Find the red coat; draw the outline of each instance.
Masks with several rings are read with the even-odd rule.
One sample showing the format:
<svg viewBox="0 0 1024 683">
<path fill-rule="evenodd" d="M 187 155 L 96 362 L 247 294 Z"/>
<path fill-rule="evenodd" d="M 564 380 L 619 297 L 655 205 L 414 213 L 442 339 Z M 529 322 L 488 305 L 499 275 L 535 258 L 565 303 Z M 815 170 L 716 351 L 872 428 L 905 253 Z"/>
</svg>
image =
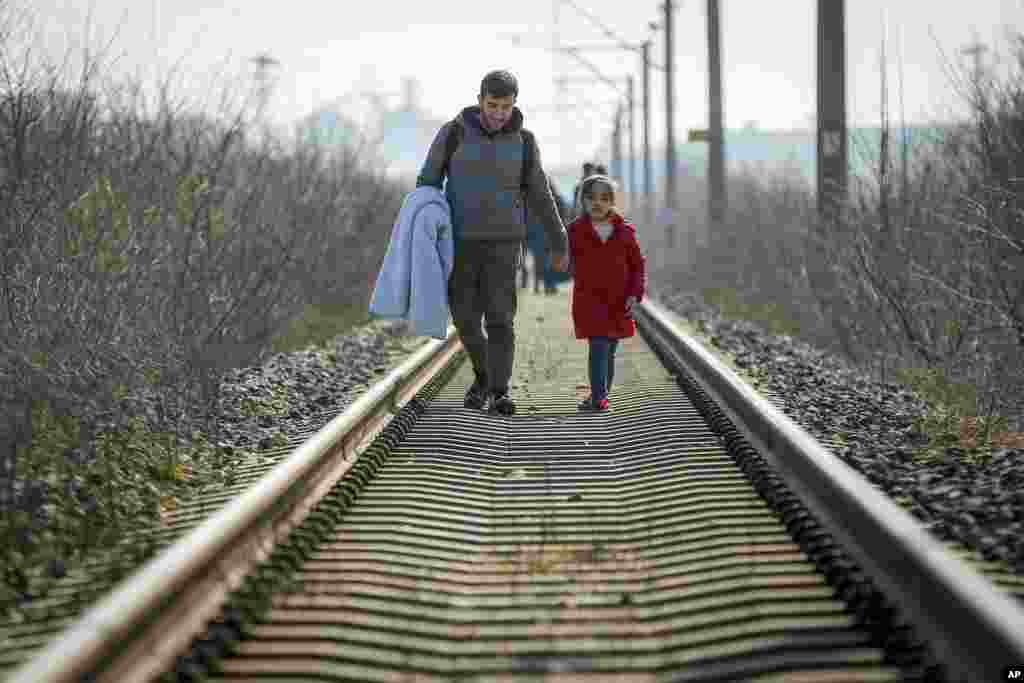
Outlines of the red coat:
<svg viewBox="0 0 1024 683">
<path fill-rule="evenodd" d="M 607 242 L 602 242 L 595 229 L 589 215 L 583 214 L 568 227 L 569 248 L 574 279 L 572 309 L 576 338 L 581 339 L 597 336 L 619 338 L 632 337 L 636 330 L 634 321 L 626 316 L 625 302 L 628 296 L 634 296 L 639 303 L 645 292 L 645 262 L 640 250 L 633 227 L 616 214 L 609 216 L 614 229 Z"/>
</svg>

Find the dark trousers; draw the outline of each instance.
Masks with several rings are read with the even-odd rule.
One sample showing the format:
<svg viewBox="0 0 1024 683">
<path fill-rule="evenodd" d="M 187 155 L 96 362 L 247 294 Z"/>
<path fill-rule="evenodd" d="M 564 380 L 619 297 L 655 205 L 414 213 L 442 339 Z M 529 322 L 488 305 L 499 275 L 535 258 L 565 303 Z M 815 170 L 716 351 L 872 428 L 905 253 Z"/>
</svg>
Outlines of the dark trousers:
<svg viewBox="0 0 1024 683">
<path fill-rule="evenodd" d="M 545 291 L 549 292 L 553 292 L 557 290 L 558 281 L 553 268 L 550 263 L 550 257 L 545 253 L 544 262 L 543 278 Z"/>
<path fill-rule="evenodd" d="M 502 393 L 508 390 L 512 372 L 515 344 L 514 321 L 517 305 L 516 276 L 519 265 L 521 247 L 519 241 L 474 241 L 460 240 L 456 245 L 452 272 L 448 284 L 449 305 L 455 327 L 470 358 L 478 381 L 491 391 Z"/>
<path fill-rule="evenodd" d="M 533 287 L 535 293 L 540 293 L 542 284 L 546 292 L 553 288 L 553 278 L 551 273 L 550 260 L 545 250 L 542 249 L 540 252 L 532 251 L 534 267 L 533 272 Z M 526 283 L 525 268 L 524 266 L 523 288 L 526 288 Z"/>
<path fill-rule="evenodd" d="M 588 339 L 589 345 L 588 364 L 592 398 L 597 401 L 607 398 L 612 386 L 614 375 L 614 359 L 619 340 L 606 337 L 592 337 Z"/>
</svg>

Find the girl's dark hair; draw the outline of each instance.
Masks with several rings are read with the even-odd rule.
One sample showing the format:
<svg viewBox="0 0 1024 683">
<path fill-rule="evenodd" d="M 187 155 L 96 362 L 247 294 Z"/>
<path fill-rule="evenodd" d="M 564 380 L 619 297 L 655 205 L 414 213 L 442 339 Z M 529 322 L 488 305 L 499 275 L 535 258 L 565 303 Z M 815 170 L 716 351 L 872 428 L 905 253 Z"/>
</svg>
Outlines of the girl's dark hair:
<svg viewBox="0 0 1024 683">
<path fill-rule="evenodd" d="M 601 175 L 608 175 L 608 170 L 604 164 L 596 164 L 594 167 L 595 173 Z"/>
<path fill-rule="evenodd" d="M 506 70 L 497 70 L 488 73 L 481 81 L 480 92 L 480 96 L 483 97 L 489 95 L 496 98 L 513 97 L 518 97 L 518 84 L 515 76 Z"/>
</svg>

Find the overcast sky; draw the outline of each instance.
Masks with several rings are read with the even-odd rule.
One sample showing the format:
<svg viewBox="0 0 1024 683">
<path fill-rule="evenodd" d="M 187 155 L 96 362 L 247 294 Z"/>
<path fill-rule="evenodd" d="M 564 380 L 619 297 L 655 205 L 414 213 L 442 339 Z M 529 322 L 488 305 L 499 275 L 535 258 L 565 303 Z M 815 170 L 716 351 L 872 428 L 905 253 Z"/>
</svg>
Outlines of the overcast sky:
<svg viewBox="0 0 1024 683">
<path fill-rule="evenodd" d="M 664 35 L 651 32 L 647 23 L 663 19 L 659 0 L 519 0 L 500 3 L 463 0 L 420 2 L 413 0 L 290 0 L 286 3 L 245 0 L 7 0 L 31 8 L 46 50 L 57 56 L 82 45 L 111 41 L 117 69 L 154 76 L 180 63 L 182 94 L 201 96 L 225 73 L 242 84 L 252 77 L 251 56 L 269 51 L 280 63 L 270 110 L 278 122 L 291 121 L 356 88 L 374 85 L 383 92 L 398 92 L 402 75 L 415 77 L 422 85 L 422 105 L 442 119 L 474 101 L 482 74 L 493 68 L 509 68 L 520 78 L 519 107 L 543 144 L 545 158 L 550 164 L 587 155 L 608 137 L 615 92 L 603 84 L 573 82 L 569 101 L 591 100 L 560 118 L 552 109 L 557 94 L 552 80 L 557 72 L 582 80 L 591 74 L 584 65 L 548 50 L 556 36 L 564 46 L 610 42 L 584 12 L 589 12 L 624 41 L 634 44 L 653 36 L 652 60 L 665 64 Z M 1006 30 L 1024 31 L 1024 1 L 847 0 L 847 106 L 850 125 L 877 123 L 880 102 L 879 57 L 884 36 L 891 59 L 891 105 L 897 114 L 897 60 L 903 61 L 904 111 L 912 122 L 942 118 L 958 102 L 944 70 L 944 59 L 963 60 L 958 51 L 976 39 L 1005 50 Z M 739 127 L 751 120 L 764 128 L 806 128 L 815 110 L 815 42 L 816 0 L 720 0 L 726 126 Z M 706 84 L 705 0 L 676 1 L 676 136 L 684 140 L 686 130 L 707 125 Z M 626 52 L 588 52 L 583 55 L 609 78 L 635 74 L 638 103 L 640 95 L 640 59 Z M 652 140 L 664 140 L 664 72 L 652 70 Z M 85 32 L 91 10 L 91 36 Z M 522 35 L 518 47 L 509 37 Z"/>
</svg>

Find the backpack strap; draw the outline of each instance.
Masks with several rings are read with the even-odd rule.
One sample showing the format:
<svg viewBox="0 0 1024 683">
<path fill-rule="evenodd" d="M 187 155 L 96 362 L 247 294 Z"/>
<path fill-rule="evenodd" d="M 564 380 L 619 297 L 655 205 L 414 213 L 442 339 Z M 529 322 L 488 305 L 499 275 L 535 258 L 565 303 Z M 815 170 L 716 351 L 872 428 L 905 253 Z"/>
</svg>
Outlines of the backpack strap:
<svg viewBox="0 0 1024 683">
<path fill-rule="evenodd" d="M 463 131 L 461 123 L 456 118 L 450 122 L 451 126 L 446 141 L 446 148 L 445 163 L 443 169 L 444 175 L 449 175 L 451 158 L 461 142 Z"/>
</svg>

